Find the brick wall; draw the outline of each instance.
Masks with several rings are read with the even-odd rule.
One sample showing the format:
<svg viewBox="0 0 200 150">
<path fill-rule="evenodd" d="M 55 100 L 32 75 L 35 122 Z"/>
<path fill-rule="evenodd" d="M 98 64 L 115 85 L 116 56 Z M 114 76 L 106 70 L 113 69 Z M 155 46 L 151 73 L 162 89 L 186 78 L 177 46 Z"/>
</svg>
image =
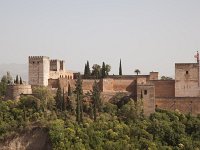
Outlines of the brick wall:
<svg viewBox="0 0 200 150">
<path fill-rule="evenodd" d="M 194 115 L 200 114 L 200 98 L 196 98 L 186 97 L 184 98 L 180 97 L 178 98 L 156 98 L 156 107 L 161 109 L 172 110 L 170 111 L 178 110 L 183 113 L 188 114 L 186 113 L 190 113 Z"/>
<path fill-rule="evenodd" d="M 175 97 L 175 81 L 173 80 L 154 80 L 156 81 L 151 81 L 151 84 L 152 82 L 155 86 L 155 97 Z"/>
</svg>

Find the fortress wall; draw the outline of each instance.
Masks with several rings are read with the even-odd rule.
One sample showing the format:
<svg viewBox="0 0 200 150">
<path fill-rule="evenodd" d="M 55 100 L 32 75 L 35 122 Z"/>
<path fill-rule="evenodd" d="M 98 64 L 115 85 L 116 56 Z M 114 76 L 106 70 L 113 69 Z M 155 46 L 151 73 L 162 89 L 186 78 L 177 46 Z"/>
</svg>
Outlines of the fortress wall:
<svg viewBox="0 0 200 150">
<path fill-rule="evenodd" d="M 13 100 L 20 98 L 20 95 L 23 94 L 32 94 L 32 90 L 31 85 L 22 85 L 18 84 L 20 85 L 8 85 L 6 93 L 6 100 L 10 99 Z"/>
<path fill-rule="evenodd" d="M 153 83 L 155 86 L 155 97 L 175 97 L 175 81 L 173 80 L 155 80 L 150 82 Z"/>
<path fill-rule="evenodd" d="M 200 114 L 200 97 L 193 98 L 189 97 L 178 97 L 176 98 L 156 98 L 156 107 L 162 109 L 170 110 L 173 111 L 178 110 L 183 113 L 187 114 L 188 113 L 192 113 L 190 114 L 196 115 Z"/>
<path fill-rule="evenodd" d="M 88 80 L 84 79 L 82 83 L 83 90 L 86 92 L 88 91 L 92 91 L 95 80 Z M 97 82 L 98 82 L 98 81 L 97 80 Z"/>
<path fill-rule="evenodd" d="M 110 89 L 113 88 L 113 91 L 123 92 L 127 91 L 129 92 L 133 92 L 135 87 L 134 84 L 135 86 L 135 81 L 131 79 L 114 79 L 110 85 Z"/>
</svg>

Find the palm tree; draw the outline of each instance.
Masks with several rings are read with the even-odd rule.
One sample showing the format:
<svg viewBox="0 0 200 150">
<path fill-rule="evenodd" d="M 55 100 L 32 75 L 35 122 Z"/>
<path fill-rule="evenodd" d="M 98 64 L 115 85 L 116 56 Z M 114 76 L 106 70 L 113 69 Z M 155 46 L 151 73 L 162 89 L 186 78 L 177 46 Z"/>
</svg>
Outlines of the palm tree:
<svg viewBox="0 0 200 150">
<path fill-rule="evenodd" d="M 137 75 L 137 77 L 139 73 L 140 74 L 141 73 L 139 69 L 135 69 L 135 71 L 134 71 Z"/>
</svg>

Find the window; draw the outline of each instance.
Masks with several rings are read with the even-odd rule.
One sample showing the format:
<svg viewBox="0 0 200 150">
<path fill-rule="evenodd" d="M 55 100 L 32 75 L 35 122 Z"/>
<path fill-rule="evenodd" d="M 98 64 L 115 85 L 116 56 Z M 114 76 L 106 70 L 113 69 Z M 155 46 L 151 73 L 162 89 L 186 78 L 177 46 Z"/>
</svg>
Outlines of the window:
<svg viewBox="0 0 200 150">
<path fill-rule="evenodd" d="M 144 95 L 147 95 L 147 90 L 144 90 Z"/>
<path fill-rule="evenodd" d="M 33 65 L 35 63 L 33 60 Z"/>
<path fill-rule="evenodd" d="M 189 74 L 188 70 L 187 72 L 186 70 L 186 74 Z"/>
</svg>

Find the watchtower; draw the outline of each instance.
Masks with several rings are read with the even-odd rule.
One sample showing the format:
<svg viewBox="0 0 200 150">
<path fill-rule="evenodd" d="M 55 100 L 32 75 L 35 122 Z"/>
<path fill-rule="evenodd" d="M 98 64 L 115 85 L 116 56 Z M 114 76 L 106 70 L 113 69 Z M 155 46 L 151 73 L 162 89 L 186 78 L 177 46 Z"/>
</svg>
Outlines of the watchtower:
<svg viewBox="0 0 200 150">
<path fill-rule="evenodd" d="M 48 84 L 50 65 L 50 62 L 49 57 L 43 56 L 29 56 L 29 84 L 32 85 L 47 86 Z"/>
</svg>

